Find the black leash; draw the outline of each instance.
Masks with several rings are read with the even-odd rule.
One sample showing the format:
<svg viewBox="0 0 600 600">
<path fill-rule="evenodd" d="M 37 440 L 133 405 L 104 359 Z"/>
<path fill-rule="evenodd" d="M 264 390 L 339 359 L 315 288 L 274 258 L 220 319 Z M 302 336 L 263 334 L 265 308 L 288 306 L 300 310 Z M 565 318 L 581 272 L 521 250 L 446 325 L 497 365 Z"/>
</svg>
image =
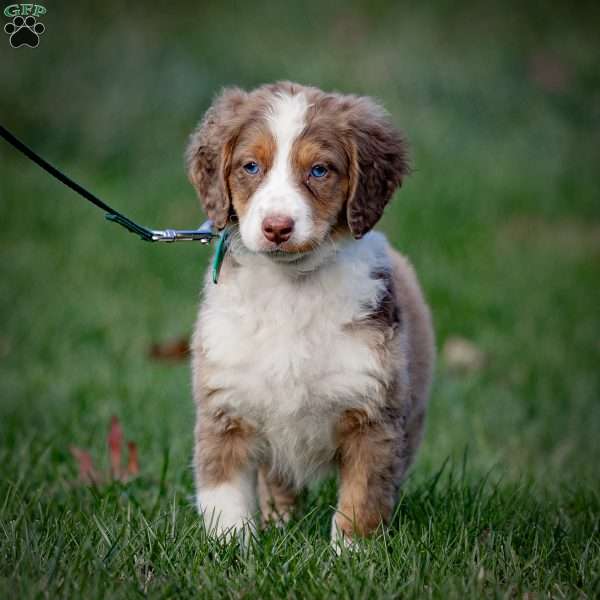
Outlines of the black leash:
<svg viewBox="0 0 600 600">
<path fill-rule="evenodd" d="M 139 235 L 142 240 L 153 242 L 160 241 L 166 242 L 183 241 L 199 241 L 204 244 L 208 244 L 215 238 L 220 237 L 218 233 L 214 233 L 212 221 L 206 221 L 196 230 L 176 230 L 172 229 L 160 230 L 151 230 L 136 223 L 111 207 L 41 157 L 0 124 L 0 136 L 35 163 L 62 183 L 105 212 L 105 218 L 122 226 L 131 232 Z"/>
</svg>

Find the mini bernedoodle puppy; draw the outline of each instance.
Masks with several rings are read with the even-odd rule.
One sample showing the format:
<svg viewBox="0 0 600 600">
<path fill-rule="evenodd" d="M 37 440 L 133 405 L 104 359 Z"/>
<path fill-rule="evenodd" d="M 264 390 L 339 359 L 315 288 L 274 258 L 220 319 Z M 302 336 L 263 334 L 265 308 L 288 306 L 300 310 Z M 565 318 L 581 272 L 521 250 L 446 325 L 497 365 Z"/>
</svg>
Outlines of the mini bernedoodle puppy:
<svg viewBox="0 0 600 600">
<path fill-rule="evenodd" d="M 408 171 L 406 144 L 381 107 L 369 98 L 331 93 L 283 81 L 248 92 L 227 88 L 215 101 L 192 136 L 186 154 L 188 172 L 207 213 L 219 229 L 229 228 L 230 239 L 217 286 L 207 277 L 192 344 L 193 388 L 197 411 L 194 462 L 198 509 L 215 536 L 227 536 L 253 529 L 258 506 L 264 520 L 287 521 L 296 495 L 303 486 L 335 469 L 339 476 L 339 498 L 330 533 L 335 546 L 372 533 L 390 518 L 403 479 L 421 440 L 434 360 L 434 341 L 430 314 L 410 263 L 389 246 L 383 234 L 370 232 Z"/>
</svg>

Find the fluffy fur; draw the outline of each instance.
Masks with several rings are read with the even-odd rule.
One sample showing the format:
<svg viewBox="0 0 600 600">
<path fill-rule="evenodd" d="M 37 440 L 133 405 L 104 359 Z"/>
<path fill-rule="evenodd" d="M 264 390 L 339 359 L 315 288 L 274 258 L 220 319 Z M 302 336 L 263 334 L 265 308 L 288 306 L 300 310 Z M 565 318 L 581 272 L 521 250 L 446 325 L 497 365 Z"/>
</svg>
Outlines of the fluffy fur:
<svg viewBox="0 0 600 600">
<path fill-rule="evenodd" d="M 384 111 L 369 98 L 340 95 L 282 82 L 249 92 L 233 89 L 221 93 L 191 138 L 186 157 L 190 179 L 197 189 L 206 211 L 219 227 L 231 226 L 233 241 L 225 259 L 218 286 L 207 280 L 193 340 L 193 385 L 197 411 L 195 465 L 198 508 L 218 536 L 252 526 L 255 508 L 259 505 L 264 518 L 287 519 L 298 489 L 334 468 L 340 477 L 339 504 L 332 523 L 332 538 L 335 542 L 369 534 L 391 516 L 398 490 L 421 439 L 434 359 L 434 346 L 430 315 L 412 268 L 404 258 L 389 247 L 383 235 L 370 231 L 408 171 L 405 144 Z M 285 241 L 271 242 L 264 233 L 265 219 L 272 217 L 292 219 L 294 229 Z"/>
</svg>

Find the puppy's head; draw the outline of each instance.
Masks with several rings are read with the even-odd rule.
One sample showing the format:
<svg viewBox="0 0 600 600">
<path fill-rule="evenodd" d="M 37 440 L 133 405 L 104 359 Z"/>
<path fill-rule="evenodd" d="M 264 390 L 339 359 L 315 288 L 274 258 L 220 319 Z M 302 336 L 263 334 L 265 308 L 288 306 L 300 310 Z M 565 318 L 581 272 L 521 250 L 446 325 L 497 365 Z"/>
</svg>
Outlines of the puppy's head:
<svg viewBox="0 0 600 600">
<path fill-rule="evenodd" d="M 229 219 L 237 217 L 242 243 L 250 252 L 267 254 L 277 260 L 291 259 L 311 252 L 331 236 L 350 234 L 360 239 L 380 218 L 386 205 L 408 171 L 405 143 L 383 109 L 369 98 L 325 93 L 317 89 L 285 82 L 261 87 L 249 93 L 235 88 L 227 89 L 217 98 L 192 136 L 186 154 L 188 174 L 200 197 L 206 212 L 219 229 L 225 227 Z"/>
</svg>

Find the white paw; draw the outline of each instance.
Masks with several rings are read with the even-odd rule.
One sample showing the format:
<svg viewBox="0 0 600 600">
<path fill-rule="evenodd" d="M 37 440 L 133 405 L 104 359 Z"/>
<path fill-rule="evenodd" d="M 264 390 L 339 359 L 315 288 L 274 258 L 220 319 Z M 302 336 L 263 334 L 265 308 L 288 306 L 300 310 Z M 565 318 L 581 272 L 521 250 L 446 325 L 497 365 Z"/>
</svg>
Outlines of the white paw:
<svg viewBox="0 0 600 600">
<path fill-rule="evenodd" d="M 221 510 L 216 506 L 199 502 L 199 509 L 203 517 L 206 530 L 211 536 L 227 542 L 236 537 L 242 541 L 246 542 L 255 531 L 256 527 L 252 516 L 241 512 L 235 514 L 228 511 Z"/>
<path fill-rule="evenodd" d="M 350 550 L 357 550 L 358 546 L 357 542 L 351 538 L 341 530 L 337 524 L 335 514 L 332 520 L 331 535 L 331 544 L 338 557 L 343 551 Z"/>
<path fill-rule="evenodd" d="M 198 510 L 203 517 L 206 529 L 212 536 L 227 541 L 237 536 L 243 541 L 247 541 L 255 530 L 255 524 L 253 518 L 253 509 L 252 498 L 245 486 L 240 486 L 238 482 L 228 482 L 210 488 L 200 487 L 197 492 L 197 504 Z"/>
</svg>

